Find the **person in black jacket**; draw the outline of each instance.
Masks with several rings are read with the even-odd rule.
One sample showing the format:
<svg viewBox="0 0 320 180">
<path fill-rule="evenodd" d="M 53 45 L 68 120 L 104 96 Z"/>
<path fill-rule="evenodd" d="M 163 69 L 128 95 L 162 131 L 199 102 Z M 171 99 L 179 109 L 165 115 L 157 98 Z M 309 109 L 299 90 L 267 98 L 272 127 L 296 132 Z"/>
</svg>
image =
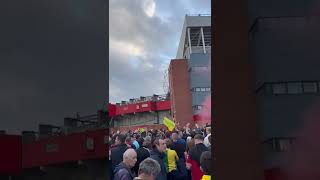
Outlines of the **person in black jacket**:
<svg viewBox="0 0 320 180">
<path fill-rule="evenodd" d="M 185 160 L 185 156 L 184 152 L 186 151 L 186 141 L 184 139 L 180 138 L 178 134 L 174 132 L 173 134 L 172 132 L 171 139 L 173 140 L 172 149 L 176 151 L 179 158 L 180 159 Z"/>
<path fill-rule="evenodd" d="M 135 173 L 138 174 L 139 166 L 140 163 L 145 159 L 149 157 L 150 157 L 150 155 L 149 150 L 145 147 L 143 146 L 144 140 L 144 139 L 140 137 L 137 141 L 139 145 L 139 147 L 136 151 L 137 155 L 137 162 L 134 168 Z"/>
<path fill-rule="evenodd" d="M 154 159 L 155 160 L 160 164 L 160 168 L 161 170 L 157 177 L 156 176 L 156 180 L 167 180 L 167 175 L 166 168 L 164 162 L 166 147 L 165 140 L 161 138 L 157 137 L 153 142 L 153 149 L 150 153 L 150 158 Z"/>
<path fill-rule="evenodd" d="M 192 179 L 198 180 L 198 179 L 200 180 L 202 175 L 201 176 L 200 163 L 200 157 L 203 152 L 208 151 L 208 148 L 203 144 L 204 139 L 203 135 L 199 134 L 196 134 L 194 137 L 194 145 L 190 150 L 189 152 L 190 160 L 189 162 L 196 162 L 192 164 L 191 171 Z"/>
<path fill-rule="evenodd" d="M 127 145 L 125 144 L 126 136 L 122 134 L 118 134 L 116 137 L 115 142 L 116 146 L 111 150 L 111 156 L 112 172 L 116 169 L 114 168 L 123 161 L 123 156 L 124 152 L 128 149 Z"/>
</svg>

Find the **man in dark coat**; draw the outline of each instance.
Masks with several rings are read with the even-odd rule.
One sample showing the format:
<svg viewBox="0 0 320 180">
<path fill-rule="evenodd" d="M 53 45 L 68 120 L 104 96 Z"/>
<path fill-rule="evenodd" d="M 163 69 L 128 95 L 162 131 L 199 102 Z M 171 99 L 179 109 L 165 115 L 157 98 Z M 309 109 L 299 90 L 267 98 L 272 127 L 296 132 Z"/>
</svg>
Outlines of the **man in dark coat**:
<svg viewBox="0 0 320 180">
<path fill-rule="evenodd" d="M 199 180 L 202 178 L 203 174 L 203 173 L 200 169 L 200 157 L 203 152 L 208 151 L 208 148 L 203 144 L 204 139 L 203 135 L 199 134 L 198 134 L 194 136 L 194 143 L 195 145 L 190 149 L 189 153 L 189 157 L 187 160 L 187 164 L 191 165 L 191 171 L 192 179 L 195 180 Z"/>
<path fill-rule="evenodd" d="M 116 146 L 111 150 L 111 157 L 112 171 L 114 171 L 115 167 L 123 161 L 123 156 L 124 152 L 128 149 L 127 145 L 125 144 L 126 136 L 122 134 L 118 134 L 116 137 L 115 142 Z"/>
<path fill-rule="evenodd" d="M 140 137 L 137 141 L 139 145 L 139 147 L 136 151 L 137 155 L 137 162 L 134 168 L 135 173 L 138 174 L 139 166 L 140 163 L 145 159 L 149 157 L 150 157 L 150 155 L 149 150 L 145 147 L 143 146 L 144 140 L 144 139 Z"/>
<path fill-rule="evenodd" d="M 178 134 L 176 133 L 172 133 L 171 138 L 173 140 L 172 149 L 176 151 L 179 158 L 180 159 L 185 160 L 185 156 L 184 152 L 186 151 L 186 141 L 184 139 L 180 138 Z"/>
<path fill-rule="evenodd" d="M 164 162 L 166 147 L 165 140 L 161 138 L 157 137 L 153 142 L 153 149 L 150 153 L 150 158 L 154 159 L 155 160 L 160 164 L 160 168 L 161 170 L 157 177 L 156 176 L 156 180 L 167 180 L 167 175 L 166 168 Z"/>
<path fill-rule="evenodd" d="M 135 176 L 135 172 L 132 169 L 136 163 L 137 159 L 137 155 L 134 149 L 129 149 L 125 151 L 123 155 L 123 162 L 122 162 L 117 166 L 116 167 L 114 171 L 115 175 L 114 176 L 114 180 L 133 180 Z"/>
</svg>

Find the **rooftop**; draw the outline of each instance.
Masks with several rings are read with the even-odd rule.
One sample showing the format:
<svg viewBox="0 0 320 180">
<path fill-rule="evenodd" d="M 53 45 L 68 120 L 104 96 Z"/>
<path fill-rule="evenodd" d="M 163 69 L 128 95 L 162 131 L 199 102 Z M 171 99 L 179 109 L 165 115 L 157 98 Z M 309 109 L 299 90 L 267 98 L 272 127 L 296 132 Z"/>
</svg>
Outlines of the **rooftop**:
<svg viewBox="0 0 320 180">
<path fill-rule="evenodd" d="M 187 36 L 188 34 L 188 28 L 190 28 L 190 32 L 191 44 L 193 46 L 200 46 L 201 42 L 199 37 L 201 37 L 200 32 L 201 34 L 201 27 L 203 30 L 205 45 L 207 46 L 211 46 L 211 15 L 209 14 L 199 14 L 195 15 L 193 14 L 191 15 L 186 15 L 185 18 L 180 39 L 179 45 L 176 57 L 177 59 L 182 58 L 184 58 L 184 53 L 186 49 L 186 48 L 189 44 Z"/>
</svg>

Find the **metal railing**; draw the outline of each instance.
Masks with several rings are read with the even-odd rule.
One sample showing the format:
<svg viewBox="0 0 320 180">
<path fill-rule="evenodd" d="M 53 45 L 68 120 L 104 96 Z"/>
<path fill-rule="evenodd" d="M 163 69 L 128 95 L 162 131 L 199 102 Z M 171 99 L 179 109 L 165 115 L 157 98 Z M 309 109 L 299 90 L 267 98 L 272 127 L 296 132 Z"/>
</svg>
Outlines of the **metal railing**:
<svg viewBox="0 0 320 180">
<path fill-rule="evenodd" d="M 211 16 L 211 14 L 186 14 L 186 16 Z"/>
<path fill-rule="evenodd" d="M 142 102 L 155 101 L 165 101 L 170 100 L 170 96 L 167 94 L 161 94 L 163 95 L 159 95 L 147 96 L 146 97 L 142 96 L 139 98 L 133 98 L 128 101 L 123 101 L 120 103 L 116 103 L 117 106 L 125 105 L 129 104 L 133 104 Z"/>
</svg>

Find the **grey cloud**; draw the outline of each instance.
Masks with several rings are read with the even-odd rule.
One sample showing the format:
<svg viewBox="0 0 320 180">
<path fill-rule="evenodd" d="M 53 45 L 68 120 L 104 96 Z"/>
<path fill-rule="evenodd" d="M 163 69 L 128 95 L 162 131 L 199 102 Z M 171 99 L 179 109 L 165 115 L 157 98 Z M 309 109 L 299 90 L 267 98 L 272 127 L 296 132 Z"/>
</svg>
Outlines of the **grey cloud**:
<svg viewBox="0 0 320 180">
<path fill-rule="evenodd" d="M 154 17 L 150 18 L 144 13 L 143 9 L 142 0 L 110 0 L 110 39 L 116 40 L 143 46 L 148 55 L 139 57 L 128 57 L 118 50 L 114 52 L 110 51 L 109 62 L 110 60 L 110 89 L 110 98 L 111 102 L 126 100 L 132 97 L 138 97 L 141 95 L 151 95 L 154 93 L 164 93 L 163 86 L 164 77 L 163 74 L 168 65 L 169 60 L 175 57 L 177 49 L 177 43 L 180 36 L 182 26 L 185 14 L 189 13 L 188 7 L 192 1 L 156 1 L 157 11 Z M 129 61 L 133 59 L 136 59 L 141 68 L 137 68 L 130 65 Z M 145 69 L 142 67 L 144 63 L 150 63 L 154 67 Z M 167 14 L 166 20 L 160 14 Z M 202 3 L 209 3 L 207 0 Z M 199 3 L 197 0 L 195 3 Z"/>
</svg>

